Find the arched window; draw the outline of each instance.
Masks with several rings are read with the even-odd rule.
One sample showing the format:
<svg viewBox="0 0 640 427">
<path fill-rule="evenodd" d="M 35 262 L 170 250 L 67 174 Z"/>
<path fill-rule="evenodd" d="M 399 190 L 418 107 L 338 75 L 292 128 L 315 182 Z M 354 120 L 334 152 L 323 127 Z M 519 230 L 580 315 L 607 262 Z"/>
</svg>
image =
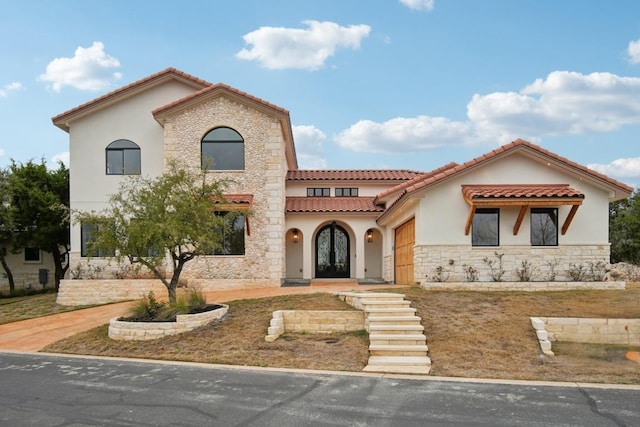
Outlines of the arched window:
<svg viewBox="0 0 640 427">
<path fill-rule="evenodd" d="M 244 160 L 244 141 L 241 135 L 233 129 L 225 127 L 220 127 L 212 130 L 207 133 L 202 140 L 201 145 L 201 156 L 202 168 L 206 170 L 244 170 L 245 165 Z"/>
<path fill-rule="evenodd" d="M 140 149 L 138 145 L 131 141 L 122 139 L 113 142 L 106 147 L 106 175 L 135 175 L 141 173 L 141 160 Z"/>
</svg>

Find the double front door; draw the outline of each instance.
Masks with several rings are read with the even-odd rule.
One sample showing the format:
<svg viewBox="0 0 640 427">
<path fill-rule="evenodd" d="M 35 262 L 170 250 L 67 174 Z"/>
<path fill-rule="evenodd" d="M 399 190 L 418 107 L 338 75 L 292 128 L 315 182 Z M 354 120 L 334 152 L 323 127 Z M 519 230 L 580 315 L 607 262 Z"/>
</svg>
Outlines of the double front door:
<svg viewBox="0 0 640 427">
<path fill-rule="evenodd" d="M 335 223 L 335 222 L 320 229 L 316 237 L 316 277 L 321 278 L 350 278 L 349 236 L 345 229 Z"/>
</svg>

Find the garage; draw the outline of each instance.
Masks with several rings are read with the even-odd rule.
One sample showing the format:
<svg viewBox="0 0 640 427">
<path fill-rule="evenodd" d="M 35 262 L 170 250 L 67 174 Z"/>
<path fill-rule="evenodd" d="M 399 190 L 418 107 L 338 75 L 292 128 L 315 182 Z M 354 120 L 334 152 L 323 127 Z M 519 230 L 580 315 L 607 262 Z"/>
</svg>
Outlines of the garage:
<svg viewBox="0 0 640 427">
<path fill-rule="evenodd" d="M 398 227 L 395 231 L 395 284 L 410 285 L 415 284 L 414 275 L 414 256 L 415 234 L 415 219 L 413 218 Z"/>
</svg>

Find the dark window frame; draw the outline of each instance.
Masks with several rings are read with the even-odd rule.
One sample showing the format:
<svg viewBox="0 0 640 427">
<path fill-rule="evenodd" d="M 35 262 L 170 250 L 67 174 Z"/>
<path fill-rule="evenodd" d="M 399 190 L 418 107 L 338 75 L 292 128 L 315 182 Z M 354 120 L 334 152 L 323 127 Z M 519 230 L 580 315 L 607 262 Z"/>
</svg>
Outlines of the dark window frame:
<svg viewBox="0 0 640 427">
<path fill-rule="evenodd" d="M 474 214 L 472 228 L 472 247 L 494 247 L 500 245 L 500 208 L 477 208 Z M 486 235 L 486 226 L 490 227 L 492 226 L 488 222 L 490 217 L 495 217 L 495 232 L 489 228 L 488 233 L 495 233 L 494 242 L 489 242 L 490 239 Z M 481 225 L 485 226 L 480 229 Z M 484 221 L 484 225 L 480 223 Z M 485 233 L 481 234 L 484 230 Z"/>
<path fill-rule="evenodd" d="M 328 187 L 311 187 L 307 188 L 307 197 L 330 197 L 330 188 Z"/>
<path fill-rule="evenodd" d="M 89 257 L 104 258 L 112 257 L 116 254 L 110 251 L 110 253 L 99 249 L 95 249 L 89 254 L 89 247 L 96 237 L 90 235 L 98 231 L 98 227 L 91 223 L 84 222 L 80 224 L 81 232 L 81 257 L 85 258 Z"/>
<path fill-rule="evenodd" d="M 33 248 L 27 247 L 29 248 L 23 248 L 23 250 L 24 262 L 29 263 L 41 263 L 42 261 L 42 257 L 41 250 L 38 248 Z"/>
<path fill-rule="evenodd" d="M 105 149 L 105 167 L 106 175 L 141 175 L 141 151 L 139 146 L 132 141 L 125 139 L 121 139 L 111 142 Z"/>
<path fill-rule="evenodd" d="M 241 134 L 234 129 L 229 127 L 221 126 L 210 130 L 204 136 L 201 141 L 201 169 L 209 171 L 236 171 L 245 170 L 245 141 Z M 218 162 L 216 157 L 222 158 L 222 161 Z M 225 159 L 228 155 L 229 159 Z"/>
<path fill-rule="evenodd" d="M 554 247 L 558 246 L 558 234 L 559 230 L 558 225 L 558 208 L 555 207 L 551 208 L 531 208 L 530 213 L 530 242 L 532 246 L 541 247 Z M 551 221 L 535 221 L 540 216 L 547 216 L 545 217 Z M 553 226 L 553 230 L 546 230 L 543 228 L 549 225 L 549 224 Z M 547 243 L 548 239 L 551 242 Z M 547 233 L 551 231 L 552 234 Z"/>
<path fill-rule="evenodd" d="M 359 192 L 357 187 L 346 187 L 344 188 L 336 188 L 335 191 L 335 196 L 338 197 L 358 197 L 358 192 Z"/>
<path fill-rule="evenodd" d="M 230 224 L 225 217 L 225 225 L 218 230 L 222 232 L 221 247 L 214 250 L 212 255 L 217 256 L 242 256 L 246 255 L 246 218 L 245 214 L 235 212 L 235 213 L 227 211 L 216 211 L 215 215 L 232 218 L 234 223 Z"/>
</svg>

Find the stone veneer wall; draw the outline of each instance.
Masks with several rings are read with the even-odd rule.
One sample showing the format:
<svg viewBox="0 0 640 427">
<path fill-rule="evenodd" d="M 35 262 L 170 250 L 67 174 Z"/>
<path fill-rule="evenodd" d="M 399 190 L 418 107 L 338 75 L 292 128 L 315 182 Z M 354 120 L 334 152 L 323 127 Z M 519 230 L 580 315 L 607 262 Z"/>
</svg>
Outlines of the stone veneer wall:
<svg viewBox="0 0 640 427">
<path fill-rule="evenodd" d="M 502 280 L 514 282 L 519 281 L 516 270 L 522 267 L 521 263 L 526 260 L 531 264 L 534 270 L 532 282 L 549 280 L 550 268 L 549 263 L 557 262 L 555 269 L 557 275 L 555 281 L 571 281 L 568 271 L 571 265 L 584 265 L 588 270 L 588 263 L 597 263 L 603 261 L 609 265 L 609 245 L 586 245 L 547 247 L 515 246 L 506 246 L 482 248 L 457 245 L 441 245 L 433 246 L 419 245 L 414 247 L 415 269 L 415 280 L 420 283 L 432 282 L 437 268 L 442 266 L 450 282 L 463 282 L 467 280 L 464 271 L 465 265 L 475 268 L 479 274 L 478 282 L 488 282 L 492 281 L 490 269 L 483 259 L 487 258 L 498 262 L 495 253 L 503 253 L 503 268 L 505 272 Z"/>
<path fill-rule="evenodd" d="M 202 257 L 189 264 L 184 273 L 186 278 L 209 279 L 220 279 L 271 280 L 275 286 L 285 274 L 284 255 L 285 230 L 284 217 L 286 164 L 284 139 L 280 123 L 277 119 L 247 106 L 223 97 L 218 97 L 178 113 L 165 121 L 165 158 L 174 159 L 199 168 L 201 160 L 201 139 L 211 129 L 222 126 L 233 128 L 242 135 L 245 142 L 245 171 L 235 171 L 209 172 L 212 179 L 227 180 L 231 182 L 226 192 L 233 193 L 253 194 L 252 214 L 249 218 L 250 235 L 245 235 L 245 256 L 224 256 Z"/>
</svg>

